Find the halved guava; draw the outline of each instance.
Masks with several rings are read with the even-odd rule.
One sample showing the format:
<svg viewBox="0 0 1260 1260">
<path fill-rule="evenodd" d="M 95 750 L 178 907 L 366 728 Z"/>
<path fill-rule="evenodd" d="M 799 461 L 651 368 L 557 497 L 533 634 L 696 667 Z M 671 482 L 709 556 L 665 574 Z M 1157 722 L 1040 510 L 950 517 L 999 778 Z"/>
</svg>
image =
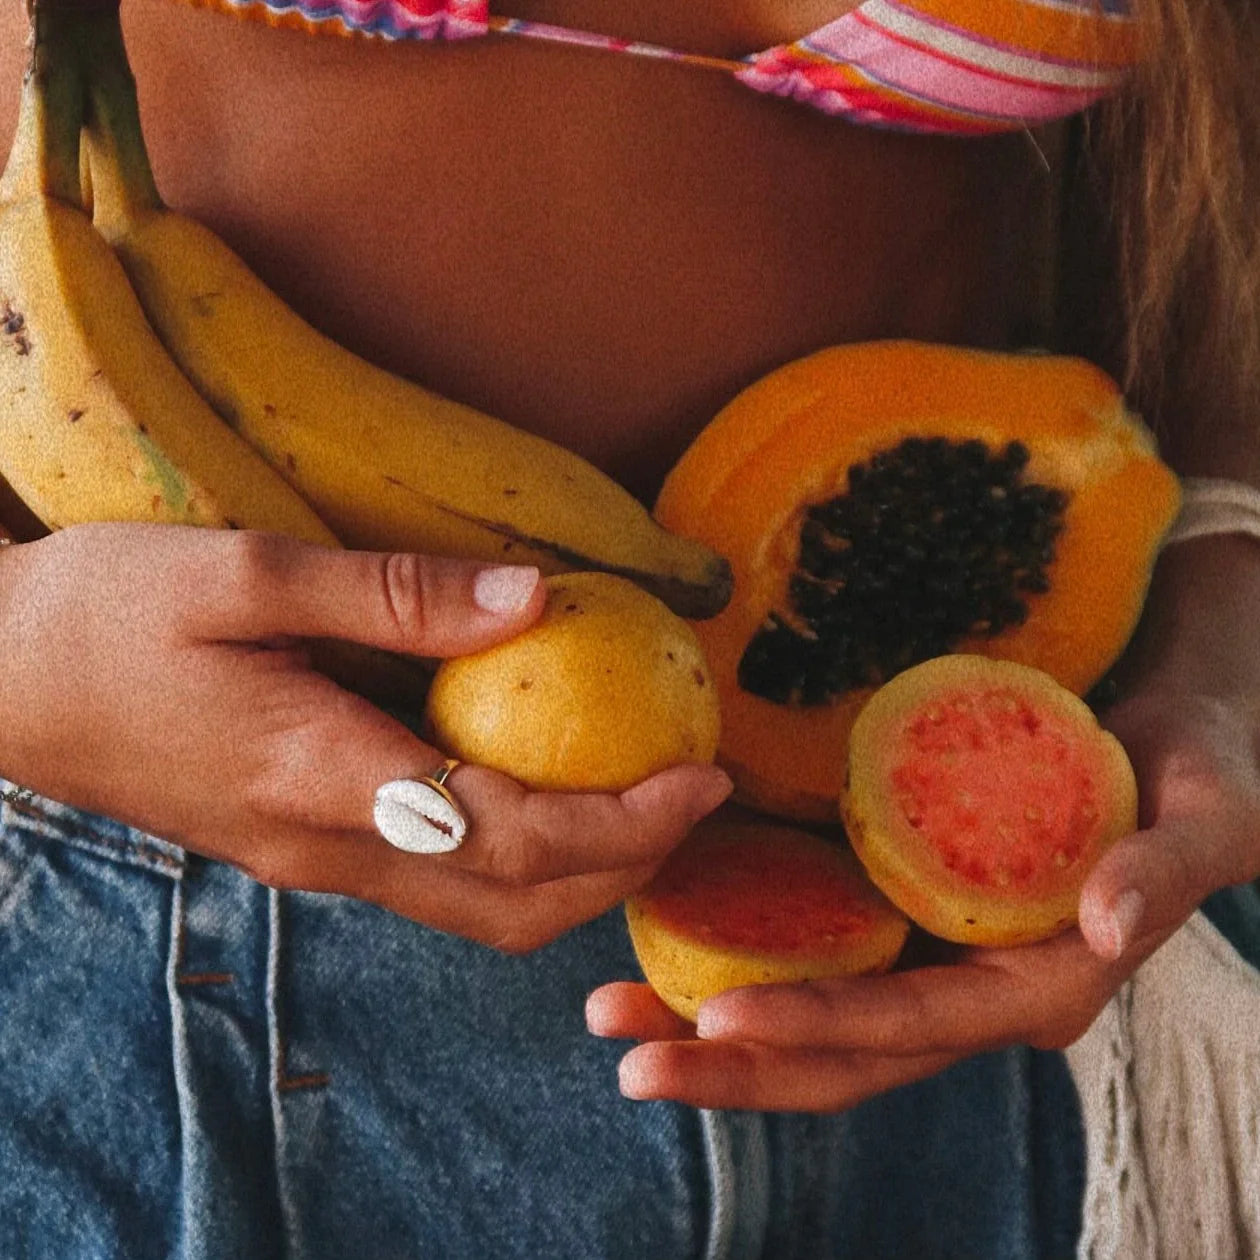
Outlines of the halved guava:
<svg viewBox="0 0 1260 1260">
<path fill-rule="evenodd" d="M 753 984 L 800 981 L 885 971 L 894 963 L 906 939 L 910 923 L 872 884 L 846 846 L 782 824 L 714 818 L 701 823 L 669 857 L 650 885 L 625 903 L 632 943 L 648 983 L 671 1009 L 693 1022 L 702 1001 L 728 989 Z"/>
<path fill-rule="evenodd" d="M 957 943 L 1013 945 L 1047 938 L 1075 923 L 1081 889 L 1092 866 L 1113 842 L 1136 829 L 1137 795 L 1133 769 L 1119 741 L 1100 726 L 1086 703 L 1039 670 L 1012 662 L 962 654 L 937 657 L 901 673 L 875 692 L 856 718 L 851 734 L 842 811 L 852 846 L 875 884 L 916 923 L 935 935 Z"/>
</svg>

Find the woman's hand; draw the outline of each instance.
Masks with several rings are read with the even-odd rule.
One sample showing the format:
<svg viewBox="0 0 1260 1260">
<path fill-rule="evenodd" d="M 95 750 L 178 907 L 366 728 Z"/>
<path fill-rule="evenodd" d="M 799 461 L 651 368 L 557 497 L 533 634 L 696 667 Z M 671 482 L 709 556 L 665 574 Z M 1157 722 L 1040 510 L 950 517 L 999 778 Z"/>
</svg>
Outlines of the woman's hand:
<svg viewBox="0 0 1260 1260">
<path fill-rule="evenodd" d="M 843 1109 L 885 1090 L 932 1074 L 972 1054 L 1018 1044 L 1063 1049 L 1084 1033 L 1118 987 L 1215 889 L 1260 876 L 1260 648 L 1253 636 L 1260 603 L 1260 548 L 1239 538 L 1181 545 L 1166 556 L 1142 634 L 1129 656 L 1123 701 L 1107 715 L 1107 723 L 1124 742 L 1137 771 L 1142 829 L 1117 843 L 1092 871 L 1081 898 L 1080 928 L 1040 944 L 1010 949 L 956 949 L 949 958 L 884 976 L 738 989 L 704 1003 L 695 1030 L 673 1015 L 641 984 L 611 984 L 595 992 L 588 1003 L 588 1023 L 593 1033 L 644 1041 L 621 1062 L 622 1090 L 633 1098 L 672 1098 L 695 1106 L 820 1111 Z"/>
<path fill-rule="evenodd" d="M 545 598 L 536 571 L 412 556 L 326 550 L 270 534 L 115 524 L 73 527 L 36 542 L 0 549 L 0 773 L 36 791 L 117 818 L 239 868 L 272 886 L 342 893 L 372 901 L 427 924 L 511 951 L 533 948 L 617 903 L 642 882 L 692 825 L 726 796 L 730 782 L 712 767 L 675 767 L 617 796 L 531 793 L 501 773 L 460 765 L 447 782 L 469 815 L 469 836 L 452 854 L 416 856 L 392 848 L 373 828 L 374 791 L 387 780 L 429 775 L 444 758 L 399 722 L 310 667 L 309 640 L 339 639 L 399 653 L 435 657 L 471 652 L 518 633 L 537 618 Z"/>
</svg>

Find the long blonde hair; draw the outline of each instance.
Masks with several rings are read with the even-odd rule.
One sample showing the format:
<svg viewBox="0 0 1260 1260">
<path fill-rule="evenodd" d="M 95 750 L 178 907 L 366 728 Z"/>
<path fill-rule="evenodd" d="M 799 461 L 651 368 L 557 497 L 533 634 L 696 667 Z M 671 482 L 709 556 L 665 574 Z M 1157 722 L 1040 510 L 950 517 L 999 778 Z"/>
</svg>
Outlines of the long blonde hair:
<svg viewBox="0 0 1260 1260">
<path fill-rule="evenodd" d="M 1195 425 L 1250 423 L 1260 443 L 1260 5 L 1254 0 L 1137 0 L 1144 33 L 1145 56 L 1128 93 L 1103 107 L 1090 125 L 1090 147 L 1105 178 L 1118 266 L 1118 287 L 1124 319 L 1117 348 L 1127 386 L 1158 429 L 1182 425 L 1187 407 L 1205 412 Z"/>
</svg>

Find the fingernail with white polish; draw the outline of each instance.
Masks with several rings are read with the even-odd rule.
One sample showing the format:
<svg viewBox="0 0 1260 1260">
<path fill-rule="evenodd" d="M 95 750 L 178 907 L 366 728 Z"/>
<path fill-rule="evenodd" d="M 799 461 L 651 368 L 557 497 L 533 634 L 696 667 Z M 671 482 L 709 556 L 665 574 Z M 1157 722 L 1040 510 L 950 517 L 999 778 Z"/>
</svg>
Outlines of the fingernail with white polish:
<svg viewBox="0 0 1260 1260">
<path fill-rule="evenodd" d="M 622 1059 L 619 1068 L 619 1089 L 623 1096 L 636 1100 L 647 1100 L 654 1096 L 646 1075 L 633 1054 Z"/>
<path fill-rule="evenodd" d="M 699 1038 L 704 1039 L 722 1036 L 722 1021 L 720 1011 L 710 1010 L 707 1004 L 701 1006 L 698 1012 L 696 1022 L 696 1033 Z"/>
<path fill-rule="evenodd" d="M 508 614 L 520 611 L 529 601 L 540 579 L 540 571 L 532 566 L 502 566 L 483 569 L 477 575 L 474 581 L 473 596 L 475 602 L 482 610 L 497 614 Z"/>
<path fill-rule="evenodd" d="M 375 794 L 373 817 L 377 830 L 394 847 L 409 853 L 430 854 L 449 852 L 459 847 L 463 840 L 466 828 L 466 821 L 441 794 L 426 784 L 412 780 L 402 779 L 384 783 Z"/>
<path fill-rule="evenodd" d="M 612 1035 L 612 1022 L 609 1017 L 603 1002 L 596 993 L 588 998 L 585 1008 L 585 1019 L 588 1032 L 593 1035 L 603 1037 Z"/>
<path fill-rule="evenodd" d="M 1110 915 L 1105 918 L 1110 958 L 1115 959 L 1121 957 L 1134 941 L 1144 910 L 1144 899 L 1137 890 L 1131 889 L 1120 894 L 1112 904 Z"/>
</svg>

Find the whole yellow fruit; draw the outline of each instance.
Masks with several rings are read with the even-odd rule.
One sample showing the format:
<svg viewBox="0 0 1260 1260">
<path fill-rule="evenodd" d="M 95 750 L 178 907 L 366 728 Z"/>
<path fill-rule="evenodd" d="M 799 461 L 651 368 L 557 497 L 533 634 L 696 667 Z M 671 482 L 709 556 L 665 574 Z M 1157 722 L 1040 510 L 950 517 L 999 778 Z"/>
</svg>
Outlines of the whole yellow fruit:
<svg viewBox="0 0 1260 1260">
<path fill-rule="evenodd" d="M 719 734 L 718 698 L 707 663 L 692 628 L 657 599 L 626 579 L 602 573 L 573 573 L 546 578 L 547 602 L 539 621 L 519 636 L 484 651 L 444 662 L 434 678 L 426 706 L 427 733 L 447 754 L 470 763 L 490 766 L 537 790 L 618 792 L 673 764 L 713 761 Z"/>
</svg>

